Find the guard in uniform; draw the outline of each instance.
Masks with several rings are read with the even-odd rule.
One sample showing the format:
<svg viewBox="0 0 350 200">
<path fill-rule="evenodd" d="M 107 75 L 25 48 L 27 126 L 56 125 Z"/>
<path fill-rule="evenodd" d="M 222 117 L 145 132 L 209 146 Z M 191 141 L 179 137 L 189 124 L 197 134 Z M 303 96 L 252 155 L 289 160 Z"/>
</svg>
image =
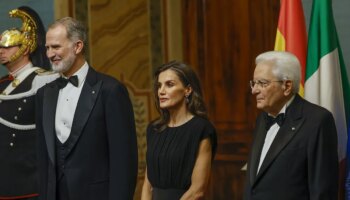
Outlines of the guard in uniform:
<svg viewBox="0 0 350 200">
<path fill-rule="evenodd" d="M 45 54 L 45 30 L 39 17 L 35 11 L 28 7 L 20 7 L 9 12 L 10 16 L 22 19 L 23 24 L 21 29 L 10 29 L 3 32 L 0 36 L 0 62 L 9 70 L 9 75 L 5 76 L 0 79 L 0 200 L 5 199 L 38 199 L 38 180 L 36 152 L 35 108 L 35 95 L 37 90 L 47 83 L 56 79 L 58 75 L 53 73 L 43 72 L 51 66 Z"/>
</svg>

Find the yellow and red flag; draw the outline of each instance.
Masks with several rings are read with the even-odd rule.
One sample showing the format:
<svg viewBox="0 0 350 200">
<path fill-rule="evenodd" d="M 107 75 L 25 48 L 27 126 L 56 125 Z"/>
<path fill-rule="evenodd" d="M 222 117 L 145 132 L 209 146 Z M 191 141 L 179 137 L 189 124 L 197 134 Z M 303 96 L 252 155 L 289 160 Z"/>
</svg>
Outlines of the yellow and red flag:
<svg viewBox="0 0 350 200">
<path fill-rule="evenodd" d="M 305 70 L 306 66 L 307 46 L 307 37 L 305 21 L 301 0 L 281 0 L 280 12 L 275 43 L 275 51 L 287 51 L 293 53 L 298 58 L 301 65 L 301 79 L 299 93 L 302 96 L 304 96 L 304 92 Z"/>
</svg>

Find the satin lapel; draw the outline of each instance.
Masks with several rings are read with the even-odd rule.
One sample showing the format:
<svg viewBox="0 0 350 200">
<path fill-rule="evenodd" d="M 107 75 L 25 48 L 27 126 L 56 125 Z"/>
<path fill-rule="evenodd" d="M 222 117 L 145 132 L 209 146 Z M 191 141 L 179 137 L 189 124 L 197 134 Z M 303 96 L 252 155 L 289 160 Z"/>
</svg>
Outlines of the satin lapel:
<svg viewBox="0 0 350 200">
<path fill-rule="evenodd" d="M 42 119 L 43 125 L 43 129 L 45 134 L 45 138 L 48 151 L 49 157 L 54 166 L 55 166 L 55 136 L 56 138 L 55 129 L 55 116 L 58 97 L 59 91 L 55 84 L 53 84 L 45 88 L 43 96 L 43 121 Z"/>
<path fill-rule="evenodd" d="M 261 152 L 265 139 L 266 135 L 266 131 L 264 119 L 261 114 L 259 121 L 258 119 L 257 122 L 257 123 L 254 136 L 255 136 L 253 147 L 251 153 L 249 165 L 249 168 L 248 168 L 250 176 L 250 180 L 251 184 L 254 183 L 255 177 L 256 179 L 257 169 L 259 164 Z"/>
<path fill-rule="evenodd" d="M 285 122 L 279 130 L 274 140 L 269 149 L 257 175 L 255 182 L 262 176 L 275 159 L 284 148 L 292 139 L 298 132 L 303 123 L 305 119 L 302 116 L 302 107 L 303 103 L 301 102 L 301 98 L 297 95 L 295 99 L 291 105 L 290 106 Z"/>
<path fill-rule="evenodd" d="M 79 138 L 82 133 L 82 131 L 86 124 L 97 99 L 100 89 L 102 85 L 102 81 L 97 82 L 96 77 L 96 72 L 91 68 L 89 68 L 89 71 L 87 75 L 86 80 L 83 86 L 78 102 L 74 117 L 71 131 L 70 135 L 70 139 L 71 141 L 67 149 L 67 155 L 70 155 L 69 154 L 77 142 Z"/>
</svg>

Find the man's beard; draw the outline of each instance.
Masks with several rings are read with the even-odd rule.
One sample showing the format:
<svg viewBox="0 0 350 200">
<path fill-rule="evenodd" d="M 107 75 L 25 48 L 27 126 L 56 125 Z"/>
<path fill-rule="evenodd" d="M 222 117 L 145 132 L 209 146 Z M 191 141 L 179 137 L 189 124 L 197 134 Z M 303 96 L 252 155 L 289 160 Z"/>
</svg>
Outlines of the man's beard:
<svg viewBox="0 0 350 200">
<path fill-rule="evenodd" d="M 76 58 L 76 56 L 72 53 L 73 54 L 69 54 L 69 55 L 66 59 L 60 60 L 62 61 L 58 64 L 55 64 L 51 62 L 52 67 L 53 71 L 60 73 L 63 73 L 69 70 L 72 66 Z"/>
</svg>

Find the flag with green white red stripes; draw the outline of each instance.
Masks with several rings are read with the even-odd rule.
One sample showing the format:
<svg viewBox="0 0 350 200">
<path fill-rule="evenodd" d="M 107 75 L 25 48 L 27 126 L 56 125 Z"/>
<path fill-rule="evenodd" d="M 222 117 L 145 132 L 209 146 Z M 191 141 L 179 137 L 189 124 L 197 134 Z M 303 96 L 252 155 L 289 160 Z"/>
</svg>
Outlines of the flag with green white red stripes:
<svg viewBox="0 0 350 200">
<path fill-rule="evenodd" d="M 350 89 L 347 75 L 347 71 L 345 66 L 333 16 L 332 5 L 332 0 L 314 0 L 312 10 L 308 38 L 308 50 L 306 66 L 305 87 L 304 97 L 311 102 L 324 107 L 331 111 L 335 119 L 338 135 L 338 157 L 341 165 L 345 165 L 345 160 L 346 156 L 348 128 L 349 122 Z M 338 186 L 343 188 L 343 184 Z"/>
</svg>

